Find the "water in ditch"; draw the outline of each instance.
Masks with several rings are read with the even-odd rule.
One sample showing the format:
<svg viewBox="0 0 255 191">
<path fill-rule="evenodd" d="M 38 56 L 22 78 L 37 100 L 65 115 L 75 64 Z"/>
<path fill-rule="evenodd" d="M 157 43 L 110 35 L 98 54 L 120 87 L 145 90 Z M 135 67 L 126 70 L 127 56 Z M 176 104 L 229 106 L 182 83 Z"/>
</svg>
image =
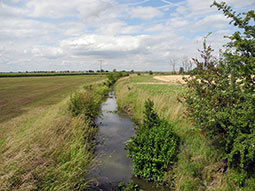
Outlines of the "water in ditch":
<svg viewBox="0 0 255 191">
<path fill-rule="evenodd" d="M 127 156 L 128 152 L 124 149 L 125 145 L 125 142 L 131 138 L 129 137 L 135 136 L 135 125 L 132 121 L 127 114 L 123 113 L 116 112 L 117 108 L 116 99 L 113 92 L 110 92 L 106 102 L 102 104 L 102 117 L 98 119 L 97 123 L 99 127 L 98 134 L 98 139 L 99 143 L 96 148 L 97 159 L 102 162 L 93 172 L 92 176 L 96 177 L 98 184 L 93 190 L 97 191 L 101 190 L 106 191 L 110 191 L 117 190 L 117 186 L 120 182 L 129 183 L 131 182 L 139 185 L 144 191 L 149 191 L 168 190 L 163 187 L 158 187 L 157 185 L 144 181 L 133 176 L 133 166 L 131 160 Z"/>
</svg>

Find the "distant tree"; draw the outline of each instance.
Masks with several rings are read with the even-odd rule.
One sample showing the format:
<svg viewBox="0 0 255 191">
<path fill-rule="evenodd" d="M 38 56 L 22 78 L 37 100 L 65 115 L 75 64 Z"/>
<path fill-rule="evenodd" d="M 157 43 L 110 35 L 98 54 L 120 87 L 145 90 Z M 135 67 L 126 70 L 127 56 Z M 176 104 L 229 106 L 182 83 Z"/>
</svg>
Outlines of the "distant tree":
<svg viewBox="0 0 255 191">
<path fill-rule="evenodd" d="M 172 69 L 173 67 L 172 71 L 175 75 L 176 71 L 175 69 L 176 63 L 176 58 L 170 58 L 170 61 L 169 59 L 171 66 L 172 64 Z"/>
<path fill-rule="evenodd" d="M 190 59 L 189 61 L 188 68 L 188 72 L 192 70 L 193 63 Z"/>
<path fill-rule="evenodd" d="M 185 56 L 183 57 L 182 66 L 184 70 L 184 72 L 187 72 L 188 70 L 189 64 L 188 57 Z"/>
<path fill-rule="evenodd" d="M 179 72 L 179 74 L 183 74 L 184 72 L 184 68 L 182 67 L 180 67 Z"/>
<path fill-rule="evenodd" d="M 116 72 L 118 70 L 114 69 L 113 68 L 113 72 Z"/>
</svg>

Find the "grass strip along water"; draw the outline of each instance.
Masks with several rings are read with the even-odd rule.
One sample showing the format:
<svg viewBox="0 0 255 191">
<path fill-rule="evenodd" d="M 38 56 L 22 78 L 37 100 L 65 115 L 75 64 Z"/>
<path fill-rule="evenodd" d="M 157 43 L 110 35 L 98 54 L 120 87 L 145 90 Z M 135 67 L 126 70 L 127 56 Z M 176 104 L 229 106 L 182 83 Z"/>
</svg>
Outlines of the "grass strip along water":
<svg viewBox="0 0 255 191">
<path fill-rule="evenodd" d="M 228 168 L 225 172 L 225 164 L 222 158 L 222 153 L 215 149 L 212 144 L 211 140 L 206 137 L 203 133 L 194 127 L 185 115 L 185 107 L 182 103 L 178 101 L 180 95 L 188 91 L 184 85 L 171 83 L 161 84 L 163 83 L 152 78 L 154 76 L 140 76 L 136 76 L 126 79 L 121 79 L 116 83 L 115 88 L 118 106 L 130 114 L 130 115 L 137 124 L 141 123 L 145 118 L 144 113 L 144 104 L 149 99 L 153 101 L 155 110 L 160 119 L 164 119 L 170 123 L 174 133 L 180 138 L 179 152 L 177 156 L 177 160 L 174 164 L 170 165 L 166 173 L 163 178 L 163 182 L 167 183 L 172 189 L 185 191 L 198 190 L 252 190 L 254 187 L 254 178 L 251 177 L 246 180 L 246 185 L 239 187 L 238 182 L 242 177 L 241 173 L 232 168 Z"/>
</svg>

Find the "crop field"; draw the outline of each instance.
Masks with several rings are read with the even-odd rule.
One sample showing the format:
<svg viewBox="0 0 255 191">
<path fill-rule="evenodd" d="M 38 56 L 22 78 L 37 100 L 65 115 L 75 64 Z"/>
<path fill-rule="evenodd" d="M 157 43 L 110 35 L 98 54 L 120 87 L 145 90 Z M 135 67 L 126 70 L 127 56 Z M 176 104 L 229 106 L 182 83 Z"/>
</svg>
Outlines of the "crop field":
<svg viewBox="0 0 255 191">
<path fill-rule="evenodd" d="M 34 73 L 31 72 L 27 73 L 0 73 L 0 78 L 11 77 L 38 77 L 53 76 L 51 77 L 56 76 L 70 76 L 87 75 L 105 75 L 108 73 L 104 72 L 100 73 L 96 72 L 60 72 L 62 73 L 54 72 L 50 72 L 44 73 L 38 72 Z"/>
<path fill-rule="evenodd" d="M 28 111 L 32 108 L 39 107 L 45 107 L 56 103 L 60 101 L 66 97 L 73 90 L 77 89 L 79 86 L 94 82 L 103 80 L 105 78 L 98 76 L 59 76 L 57 77 L 37 77 L 9 78 L 0 78 L 0 122 L 2 122 L 10 119 Z"/>
<path fill-rule="evenodd" d="M 166 76 L 154 76 L 154 80 L 155 79 L 166 82 L 173 84 L 184 84 L 185 82 L 183 79 L 183 77 L 188 77 L 188 75 L 170 75 Z"/>
</svg>

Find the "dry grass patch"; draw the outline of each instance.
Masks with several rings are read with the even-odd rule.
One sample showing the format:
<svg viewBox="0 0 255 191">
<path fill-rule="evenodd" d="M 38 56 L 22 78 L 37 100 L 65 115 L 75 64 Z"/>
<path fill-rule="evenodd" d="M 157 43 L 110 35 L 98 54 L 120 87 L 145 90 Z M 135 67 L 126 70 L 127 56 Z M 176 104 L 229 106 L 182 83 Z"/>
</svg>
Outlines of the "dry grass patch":
<svg viewBox="0 0 255 191">
<path fill-rule="evenodd" d="M 185 84 L 185 80 L 184 82 L 183 77 L 188 77 L 188 75 L 171 75 L 169 76 L 154 76 L 154 79 L 170 83 L 171 84 Z"/>
</svg>

